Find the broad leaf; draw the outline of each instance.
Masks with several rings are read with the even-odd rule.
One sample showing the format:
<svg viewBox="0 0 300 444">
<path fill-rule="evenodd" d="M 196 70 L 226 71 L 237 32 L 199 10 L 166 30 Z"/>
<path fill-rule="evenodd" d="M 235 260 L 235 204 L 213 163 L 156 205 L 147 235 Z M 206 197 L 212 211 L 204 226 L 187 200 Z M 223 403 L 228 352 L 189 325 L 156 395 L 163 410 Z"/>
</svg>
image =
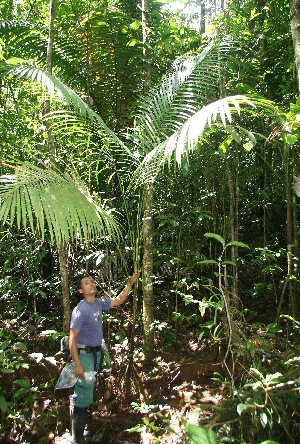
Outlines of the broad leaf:
<svg viewBox="0 0 300 444">
<path fill-rule="evenodd" d="M 0 409 L 4 414 L 8 409 L 8 404 L 6 400 L 3 395 L 0 395 Z"/>
<path fill-rule="evenodd" d="M 214 431 L 188 423 L 187 421 L 183 421 L 186 431 L 187 436 L 192 444 L 218 444 L 218 441 L 216 433 Z"/>
<path fill-rule="evenodd" d="M 226 247 L 229 246 L 235 246 L 244 248 L 248 248 L 250 247 L 246 244 L 238 241 L 232 241 L 228 243 L 227 242 Z"/>
<path fill-rule="evenodd" d="M 223 246 L 224 248 L 225 244 L 225 240 L 219 235 L 214 233 L 205 233 L 204 236 L 209 238 L 213 238 L 219 241 Z"/>
<path fill-rule="evenodd" d="M 198 262 L 199 265 L 210 264 L 214 264 L 218 265 L 218 262 L 216 260 L 208 259 L 207 260 L 203 260 Z"/>
</svg>

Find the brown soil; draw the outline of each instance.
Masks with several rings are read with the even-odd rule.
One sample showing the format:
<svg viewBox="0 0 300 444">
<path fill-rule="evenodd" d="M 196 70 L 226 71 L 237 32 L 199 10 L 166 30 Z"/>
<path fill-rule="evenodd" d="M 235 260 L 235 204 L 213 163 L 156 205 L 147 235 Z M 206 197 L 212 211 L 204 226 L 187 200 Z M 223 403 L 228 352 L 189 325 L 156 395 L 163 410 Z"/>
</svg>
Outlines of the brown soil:
<svg viewBox="0 0 300 444">
<path fill-rule="evenodd" d="M 154 436 L 160 436 L 160 442 L 164 444 L 169 443 L 176 444 L 182 443 L 182 420 L 197 424 L 203 419 L 209 419 L 212 415 L 211 406 L 216 405 L 223 399 L 224 388 L 211 379 L 215 372 L 221 372 L 221 367 L 217 365 L 218 357 L 218 349 L 210 347 L 209 343 L 197 343 L 191 340 L 189 344 L 185 344 L 185 350 L 172 349 L 162 357 L 157 357 L 152 365 L 135 364 L 128 370 L 129 376 L 126 383 L 126 374 L 119 377 L 111 374 L 101 378 L 101 376 L 94 394 L 99 400 L 95 402 L 90 410 L 89 429 L 92 437 L 86 441 L 95 444 L 131 444 L 135 443 L 146 444 L 154 443 Z M 139 424 L 144 425 L 143 419 L 162 429 L 155 432 L 149 427 L 138 432 L 131 433 L 127 430 Z M 60 434 L 52 442 L 62 444 L 67 444 L 68 435 Z M 144 400 L 144 407 L 142 411 L 134 410 L 132 403 L 142 404 Z M 175 432 L 166 432 L 163 418 L 169 418 L 168 426 Z M 154 368 L 158 374 L 154 375 Z"/>
<path fill-rule="evenodd" d="M 132 444 L 136 443 L 145 444 L 155 443 L 154 436 L 159 436 L 160 443 L 164 444 L 169 443 L 176 444 L 182 443 L 182 420 L 197 424 L 204 420 L 208 421 L 213 415 L 213 406 L 217 406 L 226 394 L 221 384 L 214 382 L 211 378 L 215 372 L 221 372 L 221 367 L 216 364 L 220 359 L 217 349 L 212 347 L 209 342 L 199 343 L 191 340 L 180 349 L 175 348 L 170 349 L 161 356 L 156 358 L 151 365 L 139 363 L 132 364 L 131 368 L 125 368 L 121 375 L 121 369 L 114 369 L 109 373 L 100 375 L 95 391 L 96 402 L 89 408 L 88 429 L 90 437 L 86 439 L 86 443 L 97 444 Z M 49 394 L 37 401 L 32 412 L 31 428 L 24 433 L 22 440 L 0 441 L 4 442 L 16 442 L 46 444 L 67 444 L 71 441 L 68 433 L 69 425 L 69 400 L 72 390 L 57 390 L 55 393 L 56 401 L 49 400 Z M 129 429 L 145 422 L 153 425 L 132 433 L 128 432 Z M 132 403 L 143 407 L 137 410 Z M 32 374 L 32 367 L 30 378 L 38 377 Z M 168 425 L 172 431 L 165 431 Z"/>
</svg>

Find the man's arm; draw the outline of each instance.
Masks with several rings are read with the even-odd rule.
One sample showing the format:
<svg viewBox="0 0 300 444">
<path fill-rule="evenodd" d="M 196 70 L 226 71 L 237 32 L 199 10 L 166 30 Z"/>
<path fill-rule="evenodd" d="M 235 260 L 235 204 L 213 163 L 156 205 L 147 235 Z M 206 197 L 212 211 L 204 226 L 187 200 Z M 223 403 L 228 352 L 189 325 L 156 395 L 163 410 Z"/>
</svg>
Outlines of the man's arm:
<svg viewBox="0 0 300 444">
<path fill-rule="evenodd" d="M 71 328 L 69 334 L 69 347 L 72 358 L 75 365 L 75 375 L 80 378 L 84 378 L 84 370 L 81 363 L 79 356 L 77 344 L 76 339 L 79 333 L 79 331 L 75 329 Z"/>
<path fill-rule="evenodd" d="M 135 283 L 139 276 L 139 272 L 137 271 L 130 277 L 127 283 L 122 291 L 117 297 L 113 298 L 111 304 L 110 308 L 118 306 L 122 304 L 127 298 L 133 284 Z"/>
</svg>

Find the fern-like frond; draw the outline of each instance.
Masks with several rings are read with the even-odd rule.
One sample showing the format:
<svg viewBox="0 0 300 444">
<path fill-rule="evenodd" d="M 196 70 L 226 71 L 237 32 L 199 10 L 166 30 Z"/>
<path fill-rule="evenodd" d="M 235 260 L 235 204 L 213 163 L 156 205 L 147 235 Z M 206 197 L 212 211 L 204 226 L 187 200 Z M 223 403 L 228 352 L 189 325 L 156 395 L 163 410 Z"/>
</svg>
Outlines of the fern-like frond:
<svg viewBox="0 0 300 444">
<path fill-rule="evenodd" d="M 231 44 L 227 42 L 217 43 L 213 41 L 208 44 L 206 48 L 198 54 L 176 61 L 171 72 L 165 77 L 160 88 L 151 90 L 141 104 L 137 118 L 137 127 L 143 140 L 143 145 L 150 150 L 153 146 L 161 143 L 178 130 L 186 120 L 196 113 L 200 106 L 217 98 L 219 93 L 219 88 L 220 78 L 226 65 L 226 59 L 231 48 Z"/>
<path fill-rule="evenodd" d="M 34 26 L 30 23 L 26 21 L 16 20 L 8 20 L 4 21 L 0 21 L 0 37 L 4 44 L 3 50 L 4 58 L 8 59 L 14 57 L 21 57 L 22 59 L 33 60 L 39 64 L 39 66 L 45 68 L 46 60 L 48 32 L 48 28 L 47 24 L 41 24 L 35 23 Z M 64 78 L 73 79 L 80 82 L 80 76 L 77 75 L 79 70 L 78 63 L 78 43 L 71 34 L 66 36 L 61 33 L 56 33 L 55 46 L 53 49 L 52 60 L 56 72 L 64 73 Z"/>
<path fill-rule="evenodd" d="M 18 228 L 30 229 L 31 232 L 38 233 L 43 239 L 47 228 L 52 242 L 57 244 L 70 241 L 89 239 L 101 236 L 107 236 L 118 237 L 120 232 L 117 224 L 111 213 L 95 203 L 85 187 L 77 177 L 48 168 L 42 169 L 24 162 L 21 166 L 15 167 L 15 174 L 0 176 L 0 221 L 12 225 L 16 223 Z"/>
<path fill-rule="evenodd" d="M 274 103 L 256 95 L 234 95 L 218 100 L 204 107 L 187 120 L 181 127 L 168 138 L 151 150 L 145 157 L 135 173 L 134 182 L 139 184 L 154 181 L 159 173 L 166 164 L 171 164 L 172 158 L 178 166 L 181 166 L 182 160 L 187 159 L 190 152 L 200 145 L 207 131 L 214 127 L 219 128 L 231 135 L 236 133 L 238 139 L 238 131 L 240 128 L 234 121 L 234 117 L 246 111 L 254 115 L 257 114 L 263 110 L 265 114 L 280 119 L 280 112 Z M 250 131 L 242 129 L 241 131 L 246 134 L 250 134 Z"/>
<path fill-rule="evenodd" d="M 5 72 L 18 78 L 23 79 L 30 80 L 40 84 L 44 91 L 48 93 L 51 97 L 56 94 L 59 98 L 66 106 L 73 107 L 76 112 L 84 119 L 87 118 L 94 122 L 96 121 L 99 128 L 109 143 L 114 147 L 116 146 L 127 153 L 127 155 L 131 156 L 131 152 L 123 142 L 117 136 L 114 132 L 109 129 L 101 117 L 89 107 L 87 103 L 80 98 L 74 91 L 54 76 L 39 68 L 31 66 L 25 65 L 12 66 L 7 63 L 1 62 L 0 71 Z"/>
</svg>

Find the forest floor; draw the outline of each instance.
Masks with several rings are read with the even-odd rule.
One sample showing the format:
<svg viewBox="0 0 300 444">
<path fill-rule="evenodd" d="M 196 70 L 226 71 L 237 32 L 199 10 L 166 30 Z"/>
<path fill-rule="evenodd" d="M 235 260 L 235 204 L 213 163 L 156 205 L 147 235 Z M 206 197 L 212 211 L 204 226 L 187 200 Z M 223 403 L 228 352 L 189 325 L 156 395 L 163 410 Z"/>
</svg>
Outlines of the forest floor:
<svg viewBox="0 0 300 444">
<path fill-rule="evenodd" d="M 120 368 L 99 375 L 95 391 L 95 403 L 89 408 L 87 426 L 88 436 L 85 443 L 96 444 L 150 444 L 158 441 L 162 444 L 178 444 L 183 442 L 184 427 L 183 421 L 199 425 L 203 421 L 211 422 L 214 415 L 213 409 L 226 397 L 226 389 L 221 382 L 217 382 L 212 379 L 215 372 L 221 372 L 219 352 L 216 346 L 206 340 L 200 342 L 185 338 L 181 346 L 169 346 L 161 355 L 157 354 L 152 363 L 134 362 L 130 367 L 124 368 L 123 375 Z M 66 444 L 70 442 L 69 398 L 72 393 L 72 389 L 55 390 L 55 399 L 49 399 L 49 394 L 38 400 L 36 408 L 32 413 L 31 426 L 24 434 L 22 443 L 53 444 Z M 42 371 L 37 365 L 30 377 L 34 380 L 43 375 L 33 374 Z M 17 440 L 2 441 L 6 443 L 21 442 Z M 135 427 L 137 431 L 127 431 Z"/>
<path fill-rule="evenodd" d="M 154 435 L 160 435 L 160 443 L 182 443 L 182 420 L 186 420 L 191 423 L 199 423 L 198 413 L 201 408 L 201 417 L 206 418 L 212 415 L 211 411 L 199 406 L 216 405 L 222 400 L 222 387 L 211 379 L 212 374 L 218 368 L 213 368 L 216 361 L 216 353 L 205 346 L 198 350 L 195 343 L 194 353 L 179 358 L 177 353 L 156 360 L 156 368 L 161 367 L 163 371 L 157 376 L 153 376 L 149 370 L 135 364 L 131 372 L 132 379 L 129 384 L 129 389 L 126 394 L 126 389 L 122 384 L 124 395 L 121 400 L 119 391 L 121 387 L 116 387 L 114 378 L 110 376 L 100 382 L 95 393 L 97 398 L 102 395 L 102 399 L 94 403 L 90 413 L 90 420 L 89 429 L 92 437 L 86 441 L 95 444 L 122 444 L 140 443 L 147 444 L 155 442 Z M 67 444 L 67 440 L 62 436 L 55 439 L 54 443 Z M 132 403 L 143 404 L 144 400 L 144 404 L 139 412 L 133 409 Z M 141 431 L 132 433 L 127 430 L 141 424 Z M 169 418 L 168 424 L 162 422 L 162 418 Z M 164 430 L 167 425 L 174 433 Z M 153 431 L 151 425 L 145 424 L 153 422 Z"/>
<path fill-rule="evenodd" d="M 85 443 L 94 444 L 182 444 L 185 440 L 187 424 L 192 424 L 212 430 L 227 438 L 239 436 L 241 427 L 248 443 L 260 442 L 251 425 L 251 414 L 248 420 L 244 417 L 242 426 L 237 410 L 237 400 L 232 398 L 233 380 L 238 384 L 241 378 L 244 382 L 249 366 L 245 350 L 235 362 L 234 369 L 230 368 L 230 356 L 223 362 L 226 350 L 222 350 L 220 342 L 205 338 L 199 339 L 192 333 L 183 332 L 177 335 L 176 345 L 165 345 L 163 337 L 157 347 L 152 363 L 145 363 L 140 356 L 129 365 L 127 360 L 113 359 L 112 370 L 99 374 L 95 390 L 95 401 L 88 411 L 87 430 L 90 434 Z M 1 424 L 0 444 L 70 444 L 69 397 L 74 393 L 72 389 L 53 390 L 65 362 L 58 365 L 44 358 L 39 362 L 28 355 L 30 359 L 28 368 L 20 367 L 13 373 L 3 373 L 1 383 L 4 397 L 8 399 L 14 386 L 14 397 L 19 415 L 10 418 L 7 424 Z M 263 327 L 257 327 L 252 338 L 252 345 L 259 350 L 266 340 L 270 348 L 275 350 L 281 348 Z M 47 356 L 51 350 L 47 349 L 47 343 L 42 341 L 37 346 L 43 356 Z M 274 373 L 273 362 L 265 362 L 263 372 Z M 31 388 L 29 392 L 23 382 L 28 380 Z M 20 390 L 16 392 L 18 380 L 22 383 Z M 261 365 L 261 356 L 257 356 L 257 363 Z M 238 352 L 238 344 L 234 345 Z"/>
<path fill-rule="evenodd" d="M 208 419 L 213 415 L 209 406 L 216 405 L 222 401 L 224 393 L 224 387 L 212 379 L 214 372 L 220 371 L 220 366 L 216 365 L 219 352 L 206 341 L 199 343 L 191 340 L 180 350 L 171 347 L 169 351 L 158 357 L 154 360 L 153 365 L 132 364 L 132 368 L 126 370 L 128 378 L 127 383 L 125 373 L 119 380 L 109 373 L 100 375 L 95 394 L 96 401 L 89 410 L 88 430 L 90 435 L 85 442 L 92 444 L 132 444 L 136 443 L 149 444 L 158 442 L 154 440 L 159 436 L 159 442 L 163 444 L 169 443 L 175 444 L 183 442 L 182 420 L 185 420 L 192 424 L 198 424 L 203 419 Z M 68 410 L 68 400 L 70 393 L 64 390 L 59 393 L 61 405 L 66 408 L 61 408 L 60 432 L 53 436 L 52 444 L 69 444 L 69 434 L 65 431 L 69 427 Z M 127 430 L 139 425 L 139 431 L 130 432 Z"/>
</svg>

